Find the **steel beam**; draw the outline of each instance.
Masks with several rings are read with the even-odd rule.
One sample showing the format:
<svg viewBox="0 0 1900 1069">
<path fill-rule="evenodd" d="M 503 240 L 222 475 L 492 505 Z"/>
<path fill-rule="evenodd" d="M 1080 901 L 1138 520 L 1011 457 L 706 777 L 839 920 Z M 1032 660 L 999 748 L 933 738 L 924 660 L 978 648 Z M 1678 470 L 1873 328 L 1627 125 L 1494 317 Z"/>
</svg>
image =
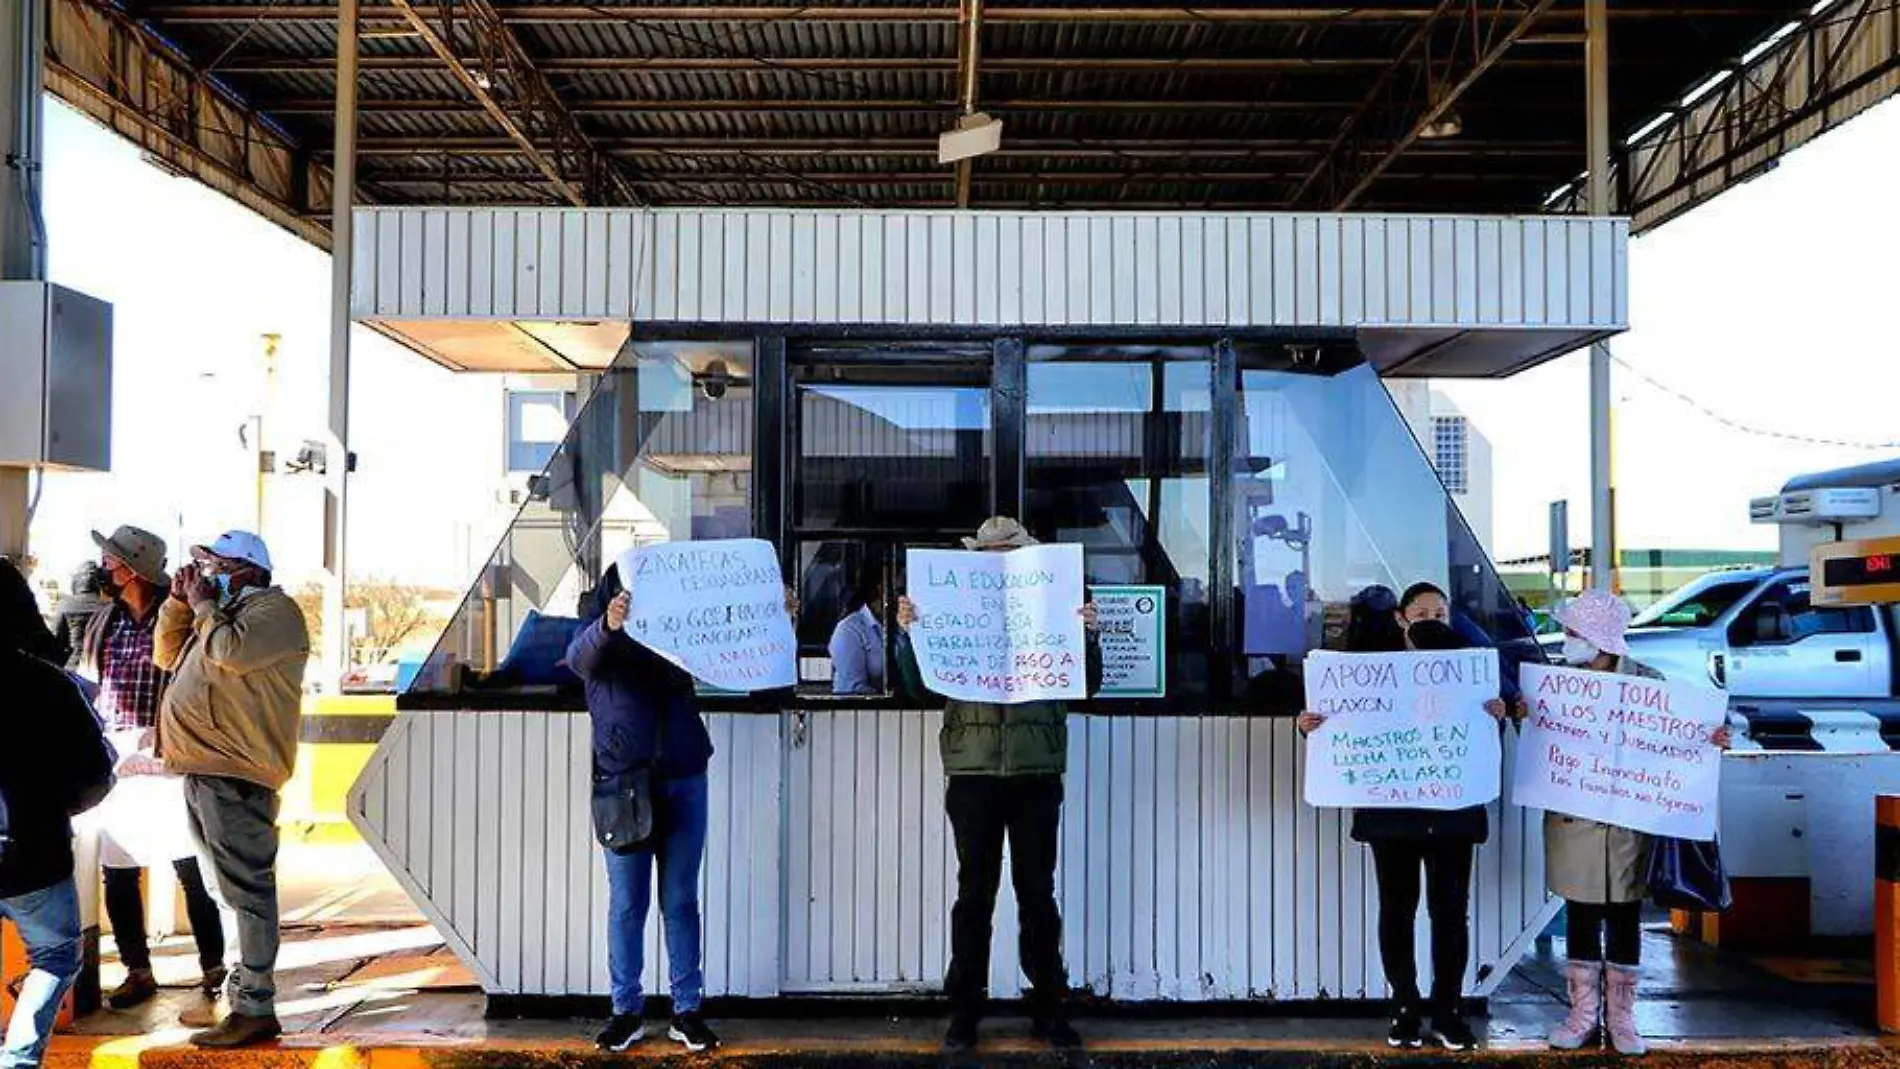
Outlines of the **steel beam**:
<svg viewBox="0 0 1900 1069">
<path fill-rule="evenodd" d="M 330 177 L 303 145 L 219 80 L 189 62 L 176 46 L 127 16 L 119 5 L 105 0 L 54 0 L 48 5 L 51 21 L 46 60 L 46 90 L 135 144 L 152 159 L 200 181 L 323 249 L 330 238 L 324 219 L 310 214 Z"/>
<path fill-rule="evenodd" d="M 1552 8 L 1555 0 L 1536 0 L 1501 35 L 1493 37 L 1480 53 L 1476 25 L 1470 26 L 1476 58 L 1456 81 L 1441 89 L 1429 91 L 1424 112 L 1359 178 L 1351 188 L 1332 206 L 1335 211 L 1348 211 L 1397 158 L 1417 143 L 1431 126 L 1452 113 L 1456 105 L 1476 82 L 1502 59 L 1506 52 Z M 1453 68 L 1448 65 L 1443 77 L 1449 78 Z M 1492 26 L 1494 30 L 1506 24 L 1495 21 Z M 1428 67 L 1427 76 L 1428 87 L 1433 78 Z M 1454 43 L 1453 54 L 1461 51 Z"/>
<path fill-rule="evenodd" d="M 1613 459 L 1613 411 L 1611 353 L 1607 340 L 1594 343 L 1589 349 L 1589 433 L 1591 456 L 1591 587 L 1613 592 L 1617 585 Z M 1613 211 L 1609 122 L 1609 41 L 1608 0 L 1586 0 L 1586 100 L 1588 208 L 1593 215 L 1608 215 Z"/>
<path fill-rule="evenodd" d="M 535 61 L 538 69 L 548 75 L 583 75 L 595 73 L 820 71 L 825 72 L 888 71 L 955 73 L 958 64 L 953 56 L 797 56 L 699 55 L 675 56 L 548 57 Z M 1158 57 L 1098 56 L 987 56 L 984 70 L 995 73 L 1027 73 L 1093 71 L 1139 73 L 1208 72 L 1319 74 L 1387 68 L 1393 64 L 1391 57 L 1307 57 L 1282 55 L 1222 56 L 1203 55 Z M 219 73 L 232 76 L 323 75 L 332 71 L 328 59 L 303 55 L 235 54 L 219 63 Z M 426 55 L 364 56 L 359 69 L 364 73 L 427 73 L 441 70 L 440 60 Z M 1510 57 L 1498 65 L 1512 69 L 1575 70 L 1581 66 L 1581 58 L 1561 56 Z M 1626 68 L 1642 60 L 1619 60 Z"/>
<path fill-rule="evenodd" d="M 410 0 L 389 0 L 454 76 L 544 175 L 562 197 L 578 207 L 600 202 L 639 203 L 637 195 L 613 162 L 598 152 L 487 0 L 462 0 L 459 21 L 440 25 L 426 17 Z M 456 28 L 474 37 L 478 44 L 477 69 L 458 53 L 455 41 Z"/>
<path fill-rule="evenodd" d="M 323 561 L 325 574 L 322 637 L 323 693 L 339 693 L 343 676 L 350 667 L 350 646 L 346 617 L 348 572 L 347 563 L 350 468 L 349 397 L 352 353 L 350 297 L 353 260 L 352 211 L 354 206 L 358 37 L 357 0 L 340 0 L 337 33 L 334 150 L 334 173 L 331 210 L 332 256 L 329 355 L 327 371 L 327 468 L 324 474 L 325 530 Z"/>
<path fill-rule="evenodd" d="M 655 135 L 600 138 L 595 145 L 607 154 L 643 154 L 796 156 L 853 153 L 869 156 L 936 155 L 935 138 L 873 137 L 842 137 L 743 139 Z M 1257 154 L 1307 159 L 1324 148 L 1315 140 L 1260 138 L 1027 138 L 1008 141 L 999 155 L 1112 156 L 1116 155 L 1187 154 L 1209 158 L 1229 158 Z M 364 138 L 357 148 L 362 155 L 415 155 L 520 156 L 520 147 L 506 138 L 478 137 L 399 137 Z M 1575 160 L 1578 142 L 1571 140 L 1523 142 L 1503 141 L 1468 141 L 1421 149 L 1417 156 L 1461 159 L 1540 157 Z"/>
<path fill-rule="evenodd" d="M 510 24 L 575 24 L 653 22 L 957 23 L 957 8 L 946 6 L 851 6 L 719 5 L 671 6 L 599 4 L 527 4 L 507 7 L 501 14 Z M 1407 23 L 1430 20 L 1437 9 L 1433 6 L 1387 7 L 1364 6 L 1286 7 L 1275 5 L 1207 7 L 1171 6 L 1142 7 L 1085 5 L 1055 7 L 998 7 L 984 13 L 989 21 L 1033 24 L 1128 23 L 1197 24 L 1213 23 L 1266 24 Z M 172 24 L 238 24 L 256 22 L 332 22 L 337 16 L 337 4 L 150 3 L 140 5 L 139 17 Z M 1619 7 L 1613 14 L 1617 20 L 1681 19 L 1686 15 L 1679 6 Z M 1696 19 L 1760 18 L 1761 8 L 1742 6 L 1693 10 Z M 387 7 L 369 6 L 360 16 L 365 23 L 401 23 L 403 16 Z M 433 20 L 445 9 L 437 5 L 415 5 Z M 1575 20 L 1579 13 L 1565 10 L 1556 16 Z"/>
</svg>

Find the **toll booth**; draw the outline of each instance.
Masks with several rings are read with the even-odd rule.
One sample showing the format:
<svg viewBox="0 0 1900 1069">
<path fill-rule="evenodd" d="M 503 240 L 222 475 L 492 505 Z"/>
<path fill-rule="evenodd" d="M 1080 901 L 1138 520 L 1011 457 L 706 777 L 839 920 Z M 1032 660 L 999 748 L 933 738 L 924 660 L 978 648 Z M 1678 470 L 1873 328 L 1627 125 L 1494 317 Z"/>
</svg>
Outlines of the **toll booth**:
<svg viewBox="0 0 1900 1069">
<path fill-rule="evenodd" d="M 1140 678 L 1073 711 L 1059 883 L 1073 981 L 1116 1001 L 1372 999 L 1387 993 L 1375 946 L 1374 874 L 1341 813 L 1301 803 L 1303 744 L 1294 728 L 1306 653 L 1339 640 L 1348 599 L 1366 585 L 1432 581 L 1512 659 L 1540 656 L 1523 620 L 1389 395 L 1386 378 L 1508 376 L 1624 328 L 1627 226 L 1612 219 L 1223 214 L 455 208 L 358 211 L 353 302 L 356 318 L 455 369 L 506 370 L 522 351 L 588 375 L 593 392 L 399 707 L 401 712 L 350 795 L 350 817 L 492 996 L 536 998 L 606 993 L 605 876 L 588 822 L 589 729 L 577 681 L 558 663 L 586 592 L 619 551 L 651 540 L 748 536 L 770 539 L 803 599 L 799 693 L 782 709 L 708 694 L 713 818 L 703 892 L 708 993 L 753 998 L 924 993 L 941 986 L 954 877 L 933 711 L 884 695 L 833 697 L 824 646 L 853 578 L 874 572 L 889 595 L 904 588 L 903 548 L 947 544 L 994 512 L 1018 515 L 1040 539 L 1084 545 L 1090 584 L 1144 588 L 1156 620 Z M 1488 995 L 1548 920 L 1539 820 L 1506 804 L 1476 864 L 1470 993 Z M 991 987 L 1002 998 L 1019 991 L 1014 907 L 1004 880 Z M 666 975 L 656 922 L 650 933 L 650 990 Z"/>
<path fill-rule="evenodd" d="M 1854 668 L 1863 661 L 1869 677 L 1861 695 L 1733 699 L 1732 708 L 1752 724 L 1772 721 L 1775 744 L 1743 743 L 1725 759 L 1722 793 L 1722 849 L 1736 890 L 1736 909 L 1704 928 L 1726 945 L 1787 946 L 1811 936 L 1864 936 L 1876 930 L 1874 889 L 1875 795 L 1900 793 L 1900 763 L 1891 740 L 1900 740 L 1900 659 L 1892 637 L 1900 631 L 1900 584 L 1893 572 L 1900 550 L 1900 459 L 1857 467 L 1802 475 L 1788 481 L 1779 493 L 1750 502 L 1751 520 L 1778 527 L 1780 587 L 1789 593 L 1802 627 L 1770 653 L 1787 661 L 1796 674 L 1804 643 L 1838 635 L 1859 641 L 1827 652 L 1828 668 Z"/>
</svg>

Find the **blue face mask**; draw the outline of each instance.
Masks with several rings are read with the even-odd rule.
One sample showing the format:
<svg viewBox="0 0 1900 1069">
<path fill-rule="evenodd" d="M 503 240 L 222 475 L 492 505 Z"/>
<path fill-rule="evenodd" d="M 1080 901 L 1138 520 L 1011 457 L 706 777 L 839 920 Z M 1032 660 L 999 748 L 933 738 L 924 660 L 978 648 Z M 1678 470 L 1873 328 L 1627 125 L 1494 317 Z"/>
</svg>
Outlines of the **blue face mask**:
<svg viewBox="0 0 1900 1069">
<path fill-rule="evenodd" d="M 212 577 L 219 591 L 219 599 L 221 603 L 228 603 L 233 595 L 230 575 L 225 573 L 218 573 Z"/>
</svg>

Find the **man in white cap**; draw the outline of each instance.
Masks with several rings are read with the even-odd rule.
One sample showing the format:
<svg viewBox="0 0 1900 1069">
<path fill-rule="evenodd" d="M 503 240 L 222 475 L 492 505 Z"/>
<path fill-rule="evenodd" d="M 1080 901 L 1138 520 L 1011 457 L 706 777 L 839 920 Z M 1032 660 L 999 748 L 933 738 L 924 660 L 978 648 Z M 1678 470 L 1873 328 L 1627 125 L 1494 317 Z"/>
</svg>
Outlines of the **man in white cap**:
<svg viewBox="0 0 1900 1069">
<path fill-rule="evenodd" d="M 306 622 L 292 598 L 272 583 L 270 557 L 261 537 L 235 529 L 191 551 L 195 563 L 179 569 L 160 615 L 153 660 L 174 676 L 160 706 L 159 754 L 169 772 L 183 776 L 193 832 L 213 866 L 222 897 L 237 916 L 239 962 L 230 979 L 231 1013 L 191 1041 L 200 1047 L 229 1048 L 269 1041 L 282 1032 L 275 1011 L 274 971 L 279 943 L 276 876 L 278 792 L 294 771 L 299 732 L 302 683 L 311 648 Z"/>
<path fill-rule="evenodd" d="M 156 735 L 161 699 L 170 676 L 153 661 L 158 617 L 171 585 L 164 540 L 146 529 L 124 524 L 109 536 L 92 533 L 100 551 L 101 592 L 108 600 L 83 629 L 76 670 L 99 685 L 95 705 L 104 720 L 121 759 L 117 772 L 121 783 L 95 817 L 105 889 L 104 899 L 127 979 L 105 998 L 112 1010 L 129 1010 L 157 998 L 159 988 L 152 967 L 142 885 L 143 870 L 153 864 L 170 864 L 183 890 L 199 955 L 203 991 L 214 1000 L 226 981 L 224 934 L 219 910 L 207 889 L 195 849 L 186 830 L 188 824 L 181 785 L 175 778 L 157 776 Z"/>
</svg>

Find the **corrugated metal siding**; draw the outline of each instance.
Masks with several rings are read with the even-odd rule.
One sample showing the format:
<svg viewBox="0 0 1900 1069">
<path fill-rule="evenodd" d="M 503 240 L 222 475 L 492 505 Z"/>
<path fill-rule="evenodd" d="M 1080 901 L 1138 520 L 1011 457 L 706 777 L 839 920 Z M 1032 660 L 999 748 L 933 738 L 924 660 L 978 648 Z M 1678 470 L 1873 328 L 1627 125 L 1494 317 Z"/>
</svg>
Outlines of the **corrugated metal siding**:
<svg viewBox="0 0 1900 1069">
<path fill-rule="evenodd" d="M 975 326 L 998 325 L 1412 326 L 1612 329 L 1627 324 L 1626 220 L 1566 217 L 1486 218 L 1308 214 L 1196 214 L 441 208 L 358 209 L 353 312 L 358 319 L 474 318 Z"/>
<path fill-rule="evenodd" d="M 1059 890 L 1072 979 L 1098 995 L 1124 1000 L 1376 998 L 1387 992 L 1376 952 L 1375 889 L 1366 850 L 1349 840 L 1343 814 L 1302 804 L 1303 744 L 1286 718 L 1129 717 L 1072 716 Z M 764 997 L 780 991 L 879 992 L 934 989 L 942 980 L 956 870 L 943 811 L 935 712 L 814 712 L 798 732 L 767 716 L 714 715 L 713 815 L 704 886 L 708 991 Z M 353 792 L 352 819 L 491 993 L 605 994 L 604 875 L 586 818 L 587 721 L 579 714 L 404 713 Z M 1533 813 L 1494 806 L 1492 839 L 1479 853 L 1473 896 L 1474 959 L 1466 989 L 1488 994 L 1547 918 L 1540 826 Z M 1000 893 L 991 985 L 999 997 L 1018 994 L 1015 909 L 1007 878 Z M 649 933 L 649 990 L 664 976 L 655 920 Z"/>
</svg>

